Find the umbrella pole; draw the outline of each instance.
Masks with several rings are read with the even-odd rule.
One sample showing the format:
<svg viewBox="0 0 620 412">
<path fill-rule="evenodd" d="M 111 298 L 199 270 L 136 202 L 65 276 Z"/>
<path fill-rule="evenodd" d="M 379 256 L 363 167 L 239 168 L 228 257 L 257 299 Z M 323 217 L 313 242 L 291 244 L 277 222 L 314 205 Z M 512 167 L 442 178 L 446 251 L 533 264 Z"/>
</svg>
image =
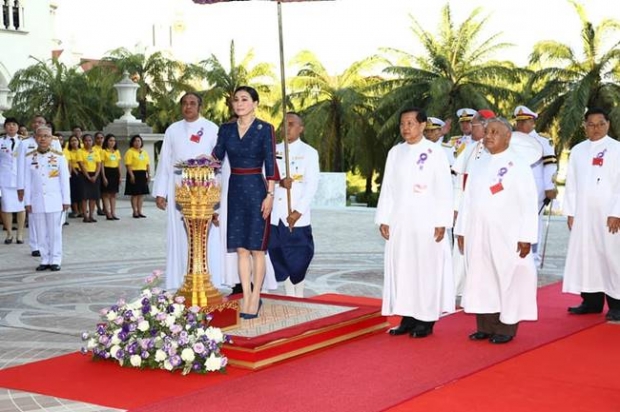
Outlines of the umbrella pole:
<svg viewBox="0 0 620 412">
<path fill-rule="evenodd" d="M 284 146 L 285 175 L 286 179 L 290 177 L 289 157 L 289 150 L 287 136 L 287 130 L 286 115 L 287 111 L 286 104 L 285 66 L 284 57 L 283 34 L 282 16 L 281 5 L 281 1 L 277 1 L 278 26 L 279 36 L 280 75 L 281 79 L 282 107 L 283 120 L 282 125 L 282 134 Z M 289 188 L 287 188 L 287 207 L 288 215 L 292 214 L 291 203 L 291 193 Z M 292 227 L 290 229 L 292 232 Z"/>
</svg>

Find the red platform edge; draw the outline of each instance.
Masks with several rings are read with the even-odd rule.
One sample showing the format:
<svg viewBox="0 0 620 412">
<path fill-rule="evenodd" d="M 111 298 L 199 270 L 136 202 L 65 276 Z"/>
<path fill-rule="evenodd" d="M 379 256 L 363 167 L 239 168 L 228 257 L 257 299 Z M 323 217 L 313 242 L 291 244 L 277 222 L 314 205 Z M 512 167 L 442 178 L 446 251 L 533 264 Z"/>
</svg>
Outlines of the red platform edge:
<svg viewBox="0 0 620 412">
<path fill-rule="evenodd" d="M 304 302 L 352 307 L 350 311 L 304 323 L 263 335 L 252 338 L 234 336 L 234 330 L 230 333 L 233 340 L 233 345 L 224 345 L 223 352 L 228 358 L 229 364 L 242 368 L 254 370 L 263 368 L 279 362 L 332 346 L 365 335 L 384 330 L 389 326 L 386 317 L 381 315 L 379 307 L 339 302 L 337 298 L 332 301 L 307 299 L 303 299 Z M 285 300 L 301 300 L 277 295 L 264 295 L 264 299 Z"/>
</svg>

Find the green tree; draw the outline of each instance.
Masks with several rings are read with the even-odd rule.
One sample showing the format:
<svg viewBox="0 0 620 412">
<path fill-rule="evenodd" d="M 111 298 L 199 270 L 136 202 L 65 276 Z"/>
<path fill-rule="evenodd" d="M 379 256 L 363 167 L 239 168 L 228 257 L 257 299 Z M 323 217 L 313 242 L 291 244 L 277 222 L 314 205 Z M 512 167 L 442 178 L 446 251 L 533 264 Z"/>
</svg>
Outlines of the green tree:
<svg viewBox="0 0 620 412">
<path fill-rule="evenodd" d="M 44 115 L 60 130 L 69 130 L 75 124 L 79 124 L 88 129 L 100 128 L 109 121 L 109 111 L 101 111 L 104 99 L 98 94 L 99 90 L 90 86 L 88 77 L 83 73 L 79 67 L 69 67 L 55 58 L 47 62 L 38 61 L 34 64 L 17 72 L 8 86 L 15 94 L 11 113 L 15 113 L 20 119 L 27 120 L 39 113 Z"/>
<path fill-rule="evenodd" d="M 217 123 L 222 123 L 230 120 L 235 115 L 232 106 L 232 98 L 236 88 L 243 85 L 247 85 L 256 89 L 260 95 L 261 103 L 258 111 L 265 120 L 271 120 L 269 115 L 270 105 L 274 88 L 275 76 L 271 65 L 267 63 L 261 63 L 251 66 L 255 54 L 251 49 L 239 62 L 237 59 L 234 41 L 231 41 L 228 65 L 228 68 L 213 54 L 207 59 L 200 62 L 198 71 L 206 81 L 204 88 L 205 109 L 210 119 Z"/>
<path fill-rule="evenodd" d="M 491 59 L 496 52 L 512 45 L 505 43 L 498 43 L 498 33 L 482 40 L 481 38 L 489 17 L 480 18 L 481 9 L 477 8 L 458 26 L 453 20 L 449 5 L 442 9 L 440 21 L 436 36 L 424 29 L 416 19 L 412 17 L 412 32 L 425 49 L 423 55 L 415 56 L 399 50 L 385 49 L 388 56 L 396 58 L 395 63 L 385 69 L 387 80 L 381 84 L 380 89 L 385 95 L 379 108 L 387 119 L 381 133 L 393 142 L 399 139 L 398 126 L 400 110 L 412 106 L 424 107 L 430 115 L 445 119 L 452 118 L 457 109 L 464 107 L 497 109 L 497 101 L 513 99 L 514 93 L 507 85 L 518 80 L 518 71 L 511 63 L 495 61 Z"/>
<path fill-rule="evenodd" d="M 354 63 L 339 75 L 329 75 L 325 68 L 310 51 L 302 51 L 293 60 L 293 64 L 298 64 L 302 67 L 290 81 L 290 100 L 302 108 L 306 126 L 306 133 L 320 153 L 321 171 L 340 172 L 352 169 L 356 163 L 364 169 L 362 173 L 371 175 L 374 164 L 372 157 L 373 148 L 368 146 L 376 133 L 371 120 L 373 109 L 373 96 L 369 91 L 370 87 L 378 82 L 378 78 L 369 74 L 380 59 L 374 56 Z M 345 141 L 349 143 L 345 146 Z"/>
<path fill-rule="evenodd" d="M 534 81 L 543 82 L 544 86 L 533 100 L 533 107 L 539 109 L 540 115 L 537 124 L 541 130 L 550 129 L 554 124 L 558 125 L 558 143 L 563 147 L 569 147 L 584 138 L 584 133 L 581 127 L 585 110 L 589 107 L 597 106 L 610 111 L 612 127 L 616 134 L 620 131 L 620 88 L 618 84 L 619 76 L 620 43 L 618 39 L 620 32 L 620 21 L 604 19 L 597 27 L 588 20 L 584 7 L 579 3 L 571 1 L 581 21 L 581 30 L 582 48 L 581 53 L 562 43 L 550 40 L 540 42 L 536 44 L 530 58 L 531 63 L 538 64 L 542 67 L 533 78 Z"/>
</svg>

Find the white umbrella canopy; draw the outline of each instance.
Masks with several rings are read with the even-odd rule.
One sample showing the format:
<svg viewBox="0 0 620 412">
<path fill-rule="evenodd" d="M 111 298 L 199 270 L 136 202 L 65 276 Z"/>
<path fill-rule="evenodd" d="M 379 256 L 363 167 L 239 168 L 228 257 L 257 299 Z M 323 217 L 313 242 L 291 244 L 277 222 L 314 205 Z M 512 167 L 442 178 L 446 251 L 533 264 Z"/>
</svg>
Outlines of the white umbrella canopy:
<svg viewBox="0 0 620 412">
<path fill-rule="evenodd" d="M 277 3 L 278 26 L 279 42 L 280 72 L 282 99 L 283 121 L 281 129 L 282 131 L 282 140 L 284 144 L 285 172 L 286 177 L 290 178 L 289 159 L 289 155 L 288 142 L 286 136 L 287 133 L 286 128 L 286 97 L 284 53 L 284 45 L 282 19 L 281 3 L 292 2 L 319 1 L 333 1 L 331 0 L 259 0 L 262 1 L 272 1 Z M 206 5 L 218 3 L 237 1 L 251 1 L 249 0 L 191 0 L 197 4 Z M 287 199 L 288 213 L 292 213 L 291 204 L 291 198 L 290 189 L 287 189 Z"/>
</svg>

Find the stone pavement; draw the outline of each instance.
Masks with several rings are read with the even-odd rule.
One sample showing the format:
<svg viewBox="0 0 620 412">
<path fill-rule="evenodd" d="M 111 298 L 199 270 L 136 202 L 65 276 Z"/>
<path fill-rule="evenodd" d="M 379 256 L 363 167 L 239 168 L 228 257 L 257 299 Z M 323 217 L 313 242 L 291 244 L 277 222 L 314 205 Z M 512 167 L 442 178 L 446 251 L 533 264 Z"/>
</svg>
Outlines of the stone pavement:
<svg viewBox="0 0 620 412">
<path fill-rule="evenodd" d="M 118 205 L 119 221 L 108 221 L 99 217 L 97 223 L 84 223 L 79 219 L 69 219 L 70 225 L 65 227 L 63 264 L 60 272 L 34 272 L 39 259 L 31 257 L 27 244 L 0 245 L 0 368 L 5 368 L 80 350 L 81 344 L 80 332 L 93 329 L 99 317 L 97 311 L 116 302 L 119 297 L 132 298 L 139 293 L 145 277 L 156 269 L 165 269 L 165 213 L 156 209 L 153 202 L 145 202 L 146 219 L 132 219 L 129 201 L 121 200 Z M 350 207 L 346 208 L 313 210 L 313 223 L 316 251 L 306 282 L 306 297 L 328 292 L 381 298 L 383 265 L 383 241 L 373 223 L 374 209 Z M 27 411 L 112 411 L 107 408 L 0 388 L 0 412 Z M 566 252 L 568 232 L 563 217 L 553 217 L 550 222 L 549 239 L 544 267 L 538 280 L 541 285 L 558 280 L 562 272 Z M 277 293 L 283 293 L 282 287 Z"/>
</svg>

